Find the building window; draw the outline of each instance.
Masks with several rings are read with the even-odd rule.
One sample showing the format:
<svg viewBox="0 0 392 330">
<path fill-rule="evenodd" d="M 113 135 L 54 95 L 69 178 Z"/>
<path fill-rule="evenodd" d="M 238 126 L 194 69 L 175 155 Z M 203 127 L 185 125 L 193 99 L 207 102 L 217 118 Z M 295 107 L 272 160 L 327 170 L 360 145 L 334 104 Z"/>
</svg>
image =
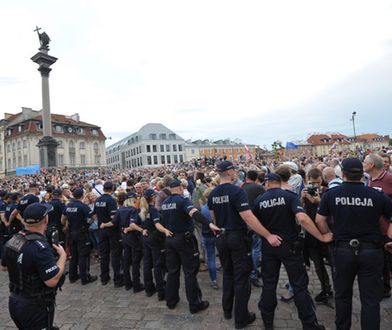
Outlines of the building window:
<svg viewBox="0 0 392 330">
<path fill-rule="evenodd" d="M 152 163 L 151 156 L 147 156 L 147 165 L 151 165 Z"/>
<path fill-rule="evenodd" d="M 95 136 L 98 135 L 98 130 L 96 129 L 92 129 L 91 131 L 93 136 L 94 134 Z"/>
<path fill-rule="evenodd" d="M 63 131 L 63 127 L 59 125 L 56 125 L 55 127 L 55 131 L 58 133 L 62 133 Z"/>
<path fill-rule="evenodd" d="M 171 164 L 171 159 L 170 155 L 167 155 L 167 164 Z"/>
<path fill-rule="evenodd" d="M 97 142 L 95 142 L 93 146 L 94 154 L 97 155 L 99 154 L 99 147 Z"/>
<path fill-rule="evenodd" d="M 70 165 L 75 165 L 75 154 L 71 154 L 69 155 L 70 161 Z"/>
<path fill-rule="evenodd" d="M 7 152 L 10 152 L 11 151 L 11 147 L 9 143 L 7 146 Z"/>
<path fill-rule="evenodd" d="M 85 155 L 81 155 L 80 157 L 81 163 L 81 165 L 86 165 L 86 156 Z"/>
<path fill-rule="evenodd" d="M 81 149 L 85 149 L 85 142 L 81 141 L 83 142 L 80 142 L 79 147 Z"/>
<path fill-rule="evenodd" d="M 150 135 L 150 139 L 152 140 L 156 140 L 157 136 L 157 135 L 153 133 L 151 134 Z"/>
<path fill-rule="evenodd" d="M 139 153 L 142 153 L 141 146 L 139 146 Z"/>
<path fill-rule="evenodd" d="M 166 140 L 167 139 L 167 135 L 165 133 L 161 133 L 163 134 L 160 134 L 160 139 L 162 140 Z"/>
<path fill-rule="evenodd" d="M 161 155 L 161 164 L 165 164 L 165 156 L 163 155 Z"/>
<path fill-rule="evenodd" d="M 153 145 L 152 148 L 153 146 L 153 152 L 157 152 L 157 145 Z"/>
<path fill-rule="evenodd" d="M 154 161 L 154 165 L 157 165 L 158 163 L 158 156 L 154 155 L 156 156 L 153 156 Z"/>
<path fill-rule="evenodd" d="M 23 126 L 22 125 L 18 125 L 18 132 L 22 132 L 23 128 Z"/>
<path fill-rule="evenodd" d="M 178 163 L 178 156 L 176 155 L 174 155 L 174 163 Z"/>
<path fill-rule="evenodd" d="M 184 162 L 183 161 L 183 155 L 179 155 L 180 163 Z"/>
<path fill-rule="evenodd" d="M 164 152 L 164 145 L 160 145 L 160 152 Z"/>
<path fill-rule="evenodd" d="M 36 123 L 36 127 L 37 131 L 42 131 L 43 127 L 42 123 Z"/>
<path fill-rule="evenodd" d="M 22 158 L 20 154 L 18 157 L 18 166 L 22 166 Z"/>
<path fill-rule="evenodd" d="M 173 151 L 176 152 L 177 150 L 177 145 L 175 144 L 173 144 Z"/>
<path fill-rule="evenodd" d="M 181 151 L 179 152 L 183 151 L 183 147 L 180 143 L 178 146 L 178 151 Z"/>
<path fill-rule="evenodd" d="M 27 148 L 27 140 L 23 140 L 23 148 Z"/>
<path fill-rule="evenodd" d="M 8 161 L 8 165 L 7 168 L 10 169 L 11 169 L 11 160 L 9 157 Z"/>
<path fill-rule="evenodd" d="M 23 158 L 23 166 L 27 166 L 27 155 L 24 155 Z"/>
<path fill-rule="evenodd" d="M 176 138 L 176 134 L 169 134 L 169 139 L 171 140 L 175 140 Z"/>
<path fill-rule="evenodd" d="M 140 160 L 140 166 L 143 166 L 143 162 L 141 157 Z"/>
<path fill-rule="evenodd" d="M 58 143 L 58 148 L 63 148 L 63 141 L 57 141 Z"/>
<path fill-rule="evenodd" d="M 20 150 L 21 148 L 21 143 L 19 140 L 17 143 L 17 149 Z"/>
<path fill-rule="evenodd" d="M 168 143 L 166 146 L 166 152 L 170 152 L 170 146 Z"/>
<path fill-rule="evenodd" d="M 150 145 L 146 145 L 146 152 L 151 152 L 151 146 Z"/>
<path fill-rule="evenodd" d="M 77 129 L 78 134 L 82 134 L 81 135 L 85 134 L 85 132 L 84 128 L 80 127 Z"/>
<path fill-rule="evenodd" d="M 101 156 L 99 155 L 95 155 L 95 165 L 100 165 L 101 160 L 100 162 L 100 160 Z"/>
</svg>

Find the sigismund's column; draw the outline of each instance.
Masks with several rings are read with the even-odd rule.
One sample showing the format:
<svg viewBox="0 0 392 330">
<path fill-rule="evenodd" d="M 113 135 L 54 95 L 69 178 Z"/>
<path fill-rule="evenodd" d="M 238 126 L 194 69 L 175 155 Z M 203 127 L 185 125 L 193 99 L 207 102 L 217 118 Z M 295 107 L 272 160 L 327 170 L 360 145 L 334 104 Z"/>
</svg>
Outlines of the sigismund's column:
<svg viewBox="0 0 392 330">
<path fill-rule="evenodd" d="M 52 129 L 50 107 L 49 84 L 49 74 L 51 70 L 50 66 L 56 62 L 58 58 L 48 55 L 50 38 L 45 32 L 39 33 L 40 28 L 36 27 L 35 32 L 37 32 L 39 38 L 40 44 L 39 52 L 32 57 L 31 60 L 39 65 L 38 71 L 40 71 L 42 80 L 42 110 L 43 138 L 39 140 L 37 145 L 39 148 L 39 156 L 41 168 L 53 168 L 57 166 L 57 149 L 58 143 L 52 136 Z"/>
</svg>

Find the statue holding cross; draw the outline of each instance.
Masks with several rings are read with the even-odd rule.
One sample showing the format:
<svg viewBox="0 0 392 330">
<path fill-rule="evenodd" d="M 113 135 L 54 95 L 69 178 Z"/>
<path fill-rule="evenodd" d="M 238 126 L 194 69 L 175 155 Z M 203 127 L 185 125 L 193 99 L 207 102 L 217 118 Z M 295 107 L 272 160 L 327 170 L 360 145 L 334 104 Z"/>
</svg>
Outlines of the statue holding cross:
<svg viewBox="0 0 392 330">
<path fill-rule="evenodd" d="M 51 40 L 50 39 L 48 35 L 44 32 L 41 33 L 38 31 L 42 29 L 37 27 L 39 26 L 36 26 L 36 30 L 35 28 L 34 32 L 37 32 L 40 44 L 40 46 L 39 50 L 44 50 L 48 51 L 49 49 L 49 44 Z"/>
</svg>

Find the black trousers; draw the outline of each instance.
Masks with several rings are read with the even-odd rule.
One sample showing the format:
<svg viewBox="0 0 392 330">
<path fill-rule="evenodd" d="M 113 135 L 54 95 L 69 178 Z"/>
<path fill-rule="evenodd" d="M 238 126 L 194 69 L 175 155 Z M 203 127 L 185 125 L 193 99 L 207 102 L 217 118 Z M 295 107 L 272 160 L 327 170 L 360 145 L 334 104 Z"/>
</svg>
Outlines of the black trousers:
<svg viewBox="0 0 392 330">
<path fill-rule="evenodd" d="M 169 307 L 173 307 L 178 303 L 179 299 L 180 271 L 182 265 L 185 281 L 186 295 L 190 308 L 197 308 L 200 304 L 202 300 L 202 294 L 197 279 L 197 272 L 198 274 L 200 264 L 199 255 L 196 238 L 192 235 L 187 240 L 184 233 L 175 233 L 173 237 L 167 237 L 165 242 L 166 254 L 167 280 L 165 293 L 167 306 Z"/>
<path fill-rule="evenodd" d="M 70 233 L 70 248 L 71 258 L 69 266 L 69 278 L 72 280 L 77 279 L 78 273 L 78 267 L 79 269 L 79 274 L 82 281 L 86 281 L 89 274 L 91 243 L 88 236 L 88 233 Z"/>
<path fill-rule="evenodd" d="M 147 292 L 153 292 L 155 288 L 159 294 L 165 294 L 165 284 L 164 280 L 165 270 L 164 241 L 159 240 L 158 233 L 150 231 L 148 236 L 143 236 L 143 270 L 145 290 Z M 154 272 L 155 285 L 154 285 L 152 269 Z"/>
<path fill-rule="evenodd" d="M 335 270 L 334 277 L 336 315 L 335 325 L 337 330 L 350 329 L 351 325 L 352 307 L 353 283 L 356 276 L 358 277 L 358 281 L 361 304 L 361 330 L 375 330 L 380 329 L 380 303 L 383 293 L 382 271 L 384 262 L 382 249 L 364 249 L 360 250 L 357 256 L 352 248 L 345 248 L 337 247 L 334 252 Z"/>
<path fill-rule="evenodd" d="M 294 295 L 294 299 L 298 312 L 299 318 L 301 321 L 304 329 L 318 329 L 318 324 L 315 312 L 315 307 L 307 289 L 309 281 L 304 262 L 302 251 L 292 252 L 292 246 L 290 242 L 282 242 L 282 245 L 278 247 L 273 247 L 265 240 L 263 240 L 263 253 L 261 274 L 264 283 L 262 292 L 259 303 L 259 307 L 263 321 L 267 324 L 272 324 L 273 322 L 275 309 L 277 305 L 277 301 L 276 290 L 282 262 L 288 274 L 289 281 L 293 289 Z"/>
<path fill-rule="evenodd" d="M 123 263 L 124 281 L 126 286 L 133 286 L 135 287 L 140 286 L 140 269 L 141 261 L 143 257 L 143 247 L 140 233 L 131 232 L 124 235 L 122 240 L 123 252 L 123 258 L 122 256 Z M 132 265 L 132 279 L 130 273 L 130 268 Z"/>
<path fill-rule="evenodd" d="M 246 323 L 249 314 L 248 305 L 251 291 L 250 280 L 250 274 L 253 266 L 251 254 L 251 249 L 245 233 L 232 231 L 234 232 L 229 232 L 217 238 L 216 244 L 220 257 L 223 268 L 223 287 L 222 306 L 224 311 L 231 313 L 234 305 L 234 318 L 236 323 Z"/>
<path fill-rule="evenodd" d="M 325 256 L 331 265 L 332 261 L 329 255 L 327 246 L 321 246 L 319 247 L 308 247 L 308 250 L 310 257 L 314 264 L 317 276 L 321 284 L 322 291 L 326 292 L 330 292 L 331 290 L 331 286 L 329 276 L 324 262 L 324 258 Z"/>
<path fill-rule="evenodd" d="M 9 301 L 9 312 L 11 317 L 18 329 L 38 330 L 45 329 L 50 329 L 53 325 L 55 306 L 54 302 L 50 304 L 42 303 L 37 303 L 37 300 L 31 300 L 24 298 L 20 298 L 16 295 L 11 294 Z"/>
<path fill-rule="evenodd" d="M 118 228 L 114 227 L 109 228 L 100 229 L 100 240 L 99 245 L 101 261 L 100 263 L 101 271 L 101 281 L 107 281 L 110 279 L 109 270 L 109 263 L 111 258 L 111 265 L 113 270 L 114 276 L 114 282 L 116 283 L 121 281 L 122 277 L 120 273 L 121 252 L 120 239 L 120 234 Z"/>
</svg>

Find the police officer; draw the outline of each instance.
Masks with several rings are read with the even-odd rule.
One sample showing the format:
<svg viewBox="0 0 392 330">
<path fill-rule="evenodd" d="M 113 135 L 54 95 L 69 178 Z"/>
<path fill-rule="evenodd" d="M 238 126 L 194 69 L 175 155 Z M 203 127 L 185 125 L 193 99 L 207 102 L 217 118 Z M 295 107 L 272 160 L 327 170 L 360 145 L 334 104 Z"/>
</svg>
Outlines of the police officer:
<svg viewBox="0 0 392 330">
<path fill-rule="evenodd" d="M 167 231 L 160 223 L 160 216 L 158 210 L 154 207 L 155 203 L 155 196 L 158 194 L 152 189 L 147 189 L 143 194 L 143 196 L 140 201 L 140 209 L 138 221 L 131 220 L 132 227 L 142 233 L 143 237 L 143 273 L 146 295 L 149 297 L 153 295 L 157 290 L 158 294 L 158 300 L 161 301 L 165 299 L 165 280 L 164 282 L 165 266 L 164 245 L 165 235 L 161 233 Z M 154 270 L 155 285 L 153 279 L 152 270 Z"/>
<path fill-rule="evenodd" d="M 59 257 L 57 261 L 54 256 L 53 250 L 47 242 L 44 234 L 48 221 L 47 215 L 49 210 L 47 205 L 38 203 L 33 203 L 26 208 L 23 215 L 25 222 L 26 229 L 17 234 L 5 245 L 4 256 L 1 263 L 4 268 L 8 270 L 10 282 L 10 287 L 9 310 L 11 317 L 19 329 L 59 329 L 53 326 L 55 299 L 57 287 L 62 283 L 66 258 L 66 254 L 63 248 L 59 245 L 52 245 Z"/>
<path fill-rule="evenodd" d="M 239 329 L 243 328 L 255 321 L 256 317 L 254 313 L 248 311 L 248 304 L 251 292 L 250 279 L 250 275 L 252 268 L 251 245 L 251 238 L 248 233 L 247 224 L 258 234 L 264 237 L 269 241 L 271 245 L 276 246 L 280 244 L 280 237 L 273 235 L 264 228 L 250 210 L 247 195 L 245 191 L 232 183 L 236 178 L 236 172 L 233 165 L 230 161 L 223 161 L 216 166 L 220 176 L 220 185 L 213 190 L 208 199 L 208 206 L 215 221 L 218 227 L 224 228 L 224 232 L 217 237 L 216 243 L 223 268 L 223 290 L 222 305 L 225 319 L 232 319 L 232 314 L 233 304 L 234 302 L 234 311 L 235 327 Z"/>
<path fill-rule="evenodd" d="M 56 231 L 59 236 L 59 241 L 62 246 L 65 247 L 65 237 L 61 220 L 63 213 L 65 205 L 62 199 L 62 193 L 61 189 L 54 189 L 51 194 L 52 198 L 48 203 L 53 206 L 53 210 L 48 214 L 49 218 L 48 223 L 46 234 L 48 241 L 51 243 L 52 233 Z"/>
<path fill-rule="evenodd" d="M 110 257 L 114 275 L 114 286 L 119 287 L 123 286 L 123 279 L 120 273 L 121 246 L 120 243 L 121 236 L 120 235 L 120 230 L 118 226 L 105 227 L 100 225 L 111 222 L 117 209 L 117 204 L 115 199 L 111 195 L 113 190 L 113 186 L 112 182 L 108 181 L 103 184 L 104 193 L 96 199 L 94 206 L 93 214 L 95 214 L 98 220 L 98 225 L 100 228 L 100 240 L 99 244 L 101 261 L 100 260 L 101 274 L 101 281 L 102 285 L 106 285 L 110 281 L 109 270 L 109 265 Z"/>
<path fill-rule="evenodd" d="M 194 229 L 194 223 L 192 219 L 209 225 L 212 230 L 219 231 L 219 228 L 208 220 L 192 205 L 191 201 L 183 196 L 183 188 L 180 180 L 173 180 L 170 184 L 171 195 L 163 202 L 161 210 L 164 226 L 168 230 L 165 232 L 166 238 L 165 242 L 166 254 L 166 264 L 168 272 L 165 296 L 167 305 L 169 309 L 174 309 L 179 301 L 179 285 L 180 269 L 182 264 L 185 280 L 186 295 L 189 305 L 190 313 L 196 313 L 209 307 L 209 301 L 202 301 L 202 296 L 197 279 L 200 264 L 196 238 L 193 233 Z"/>
<path fill-rule="evenodd" d="M 140 281 L 140 266 L 143 256 L 141 234 L 139 231 L 134 231 L 130 224 L 136 220 L 138 216 L 136 208 L 132 205 L 131 205 L 134 198 L 127 198 L 128 194 L 124 192 L 120 192 L 117 197 L 118 208 L 111 222 L 101 224 L 101 228 L 108 228 L 114 226 L 121 229 L 122 243 L 122 264 L 125 288 L 128 292 L 132 287 L 135 294 L 144 290 L 144 286 Z M 130 268 L 132 264 L 132 279 L 130 273 Z"/>
<path fill-rule="evenodd" d="M 82 286 L 97 280 L 97 276 L 90 276 L 89 271 L 91 244 L 89 237 L 89 229 L 88 218 L 92 210 L 87 205 L 82 202 L 83 196 L 83 189 L 79 188 L 73 191 L 73 198 L 69 204 L 64 208 L 62 222 L 69 230 L 69 239 L 71 258 L 69 266 L 69 279 L 71 283 L 76 282 L 80 276 Z M 78 272 L 78 267 L 79 269 L 79 275 Z"/>
<path fill-rule="evenodd" d="M 31 183 L 29 186 L 29 192 L 26 194 L 20 199 L 18 204 L 11 214 L 10 217 L 9 221 L 12 222 L 14 218 L 21 220 L 25 209 L 29 205 L 33 203 L 39 203 L 40 201 L 38 196 L 36 196 L 40 193 L 38 185 L 35 183 Z"/>
<path fill-rule="evenodd" d="M 297 223 L 297 221 L 312 235 L 320 241 L 327 242 L 332 240 L 332 235 L 328 234 L 322 235 L 313 222 L 306 214 L 304 210 L 300 205 L 299 198 L 294 193 L 281 189 L 281 179 L 279 175 L 275 173 L 266 174 L 265 181 L 267 192 L 256 199 L 254 209 L 254 213 L 267 229 L 281 237 L 282 241 L 280 247 L 275 247 L 263 241 L 262 277 L 264 285 L 259 303 L 259 307 L 264 324 L 266 329 L 273 329 L 274 312 L 277 305 L 276 288 L 279 278 L 281 263 L 285 266 L 289 280 L 294 292 L 294 298 L 298 313 L 304 329 L 325 329 L 323 326 L 319 325 L 316 317 L 314 304 L 307 289 L 309 281 L 304 263 L 302 251 L 302 242 L 299 238 L 300 229 Z"/>
<path fill-rule="evenodd" d="M 342 161 L 343 185 L 328 190 L 322 198 L 316 219 L 317 224 L 321 232 L 325 233 L 329 232 L 327 217 L 332 216 L 333 220 L 332 231 L 334 238 L 334 263 L 335 268 L 334 279 L 336 314 L 335 324 L 337 329 L 350 329 L 351 325 L 353 282 L 357 275 L 362 306 L 361 311 L 361 328 L 375 330 L 380 328 L 380 304 L 383 294 L 382 272 L 383 268 L 383 254 L 382 250 L 383 240 L 379 223 L 380 216 L 386 216 L 389 220 L 392 215 L 392 202 L 384 193 L 369 187 L 365 187 L 361 181 L 363 174 L 363 166 L 360 160 L 356 158 L 348 158 Z M 389 225 L 387 235 L 392 239 L 392 226 Z"/>
</svg>

